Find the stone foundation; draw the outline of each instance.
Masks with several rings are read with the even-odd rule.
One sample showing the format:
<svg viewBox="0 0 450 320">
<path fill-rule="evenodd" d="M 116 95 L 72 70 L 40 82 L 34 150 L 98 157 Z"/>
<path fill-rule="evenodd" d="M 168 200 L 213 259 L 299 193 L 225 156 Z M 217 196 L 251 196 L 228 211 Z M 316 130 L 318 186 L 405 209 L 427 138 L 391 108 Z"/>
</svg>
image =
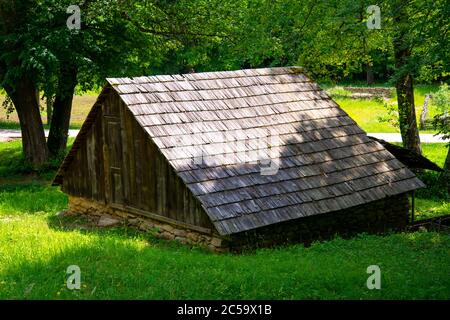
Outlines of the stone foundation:
<svg viewBox="0 0 450 320">
<path fill-rule="evenodd" d="M 114 224 L 114 221 L 131 226 L 146 232 L 151 232 L 158 238 L 178 241 L 182 243 L 202 246 L 216 252 L 251 250 L 260 247 L 269 247 L 294 243 L 301 243 L 308 244 L 316 240 L 326 240 L 338 235 L 346 238 L 362 232 L 373 233 L 381 233 L 393 230 L 401 230 L 407 226 L 409 219 L 409 200 L 407 194 L 402 194 L 366 204 L 335 212 L 302 218 L 292 221 L 288 221 L 223 237 L 215 232 L 202 232 L 178 225 L 153 219 L 149 217 L 114 208 L 92 200 L 70 196 L 68 212 L 86 214 L 97 219 L 97 225 L 104 226 Z"/>
<path fill-rule="evenodd" d="M 222 252 L 228 251 L 228 246 L 226 246 L 224 240 L 219 234 L 213 232 L 206 233 L 153 219 L 149 217 L 136 214 L 108 206 L 102 203 L 89 199 L 71 196 L 69 196 L 69 203 L 68 214 L 83 214 L 88 215 L 95 220 L 97 226 L 101 227 L 118 224 L 124 224 L 145 232 L 151 232 L 155 237 L 166 240 L 174 240 L 184 244 L 190 244 L 205 247 L 211 251 Z M 111 224 L 102 225 L 102 221 L 111 221 Z M 115 219 L 118 223 L 112 223 Z"/>
<path fill-rule="evenodd" d="M 317 215 L 284 222 L 252 230 L 231 235 L 229 242 L 231 251 L 241 251 L 247 249 L 253 249 L 259 247 L 269 247 L 280 245 L 295 243 L 302 243 L 308 245 L 314 241 L 319 240 L 328 240 L 338 235 L 345 238 L 351 237 L 359 233 L 379 234 L 391 231 L 401 230 L 405 229 L 409 222 L 410 207 L 408 194 L 402 194 L 344 210 Z"/>
</svg>

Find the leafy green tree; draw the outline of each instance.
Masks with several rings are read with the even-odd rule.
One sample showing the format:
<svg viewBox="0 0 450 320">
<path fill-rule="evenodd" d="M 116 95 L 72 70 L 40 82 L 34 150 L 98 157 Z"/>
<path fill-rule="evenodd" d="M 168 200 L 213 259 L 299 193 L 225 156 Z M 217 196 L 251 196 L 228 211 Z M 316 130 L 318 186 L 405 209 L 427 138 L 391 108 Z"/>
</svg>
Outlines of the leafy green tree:
<svg viewBox="0 0 450 320">
<path fill-rule="evenodd" d="M 404 146 L 421 154 L 420 140 L 416 120 L 414 97 L 414 79 L 418 77 L 428 81 L 448 75 L 449 48 L 448 25 L 449 6 L 445 0 L 430 1 L 418 0 L 385 0 L 378 3 L 381 9 L 381 29 L 368 29 L 366 24 L 368 16 L 366 9 L 373 2 L 364 0 L 354 1 L 282 1 L 248 0 L 242 10 L 243 14 L 237 33 L 239 39 L 230 52 L 237 60 L 247 62 L 247 66 L 270 66 L 298 64 L 304 67 L 317 79 L 329 78 L 336 81 L 365 70 L 368 76 L 368 82 L 372 81 L 371 74 L 374 62 L 381 57 L 381 63 L 388 64 L 392 71 L 389 79 L 396 87 L 400 130 Z"/>
<path fill-rule="evenodd" d="M 450 140 L 450 90 L 448 84 L 443 84 L 435 94 L 433 94 L 433 103 L 437 108 L 441 112 L 435 116 L 433 122 L 436 128 L 440 134 L 443 134 L 444 139 Z M 449 148 L 443 168 L 444 170 L 441 174 L 439 179 L 443 185 L 446 185 L 449 193 L 450 193 L 450 143 L 446 146 Z"/>
<path fill-rule="evenodd" d="M 0 43 L 0 82 L 10 96 L 19 115 L 23 137 L 24 153 L 26 158 L 33 163 L 39 165 L 46 161 L 49 156 L 58 156 L 66 147 L 73 95 L 77 85 L 86 88 L 102 84 L 107 76 L 130 76 L 150 73 L 165 62 L 164 56 L 190 42 L 194 42 L 201 38 L 215 38 L 218 34 L 217 29 L 222 25 L 215 22 L 221 20 L 210 14 L 211 1 L 132 1 L 94 0 L 80 2 L 81 18 L 81 30 L 69 30 L 66 25 L 68 15 L 66 10 L 72 2 L 68 0 L 50 0 L 30 1 L 0 0 Z M 46 144 L 36 93 L 37 90 L 42 90 L 49 101 L 54 102 L 49 137 Z"/>
<path fill-rule="evenodd" d="M 420 145 L 414 107 L 414 78 L 427 82 L 449 76 L 448 64 L 449 58 L 448 22 L 449 8 L 445 0 L 381 0 L 381 30 L 368 30 L 366 23 L 368 15 L 366 9 L 372 2 L 368 0 L 347 1 L 331 0 L 282 0 L 180 0 L 176 1 L 160 0 L 137 1 L 125 0 L 94 0 L 80 2 L 82 23 L 79 32 L 66 29 L 68 0 L 0 0 L 0 82 L 12 99 L 19 115 L 24 139 L 24 154 L 35 163 L 42 163 L 49 155 L 56 156 L 65 148 L 73 94 L 76 87 L 85 89 L 102 84 L 106 76 L 130 76 L 146 74 L 235 69 L 250 67 L 301 65 L 316 79 L 337 81 L 365 72 L 370 83 L 375 75 L 390 76 L 397 89 L 400 128 L 405 146 L 420 153 Z M 53 112 L 48 143 L 45 144 L 37 99 L 32 92 L 43 91 L 48 100 L 53 102 Z"/>
<path fill-rule="evenodd" d="M 7 0 L 0 0 L 0 83 L 14 104 L 21 124 L 23 151 L 26 158 L 34 164 L 38 165 L 44 163 L 48 158 L 48 152 L 41 119 L 37 94 L 39 78 L 44 78 L 46 73 L 39 61 L 42 55 L 50 55 L 47 51 L 37 52 L 36 47 L 31 44 L 33 42 L 32 35 L 28 32 L 29 22 L 33 20 L 35 14 L 34 9 L 35 2 L 30 0 L 17 1 Z"/>
</svg>

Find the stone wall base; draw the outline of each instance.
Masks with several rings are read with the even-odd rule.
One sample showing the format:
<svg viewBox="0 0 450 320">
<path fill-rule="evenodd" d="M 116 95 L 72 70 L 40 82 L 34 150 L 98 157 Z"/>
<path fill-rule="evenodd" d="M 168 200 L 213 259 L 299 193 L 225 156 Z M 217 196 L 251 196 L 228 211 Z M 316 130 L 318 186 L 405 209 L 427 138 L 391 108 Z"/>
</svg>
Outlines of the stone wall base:
<svg viewBox="0 0 450 320">
<path fill-rule="evenodd" d="M 82 214 L 87 215 L 94 220 L 97 226 L 102 227 L 110 226 L 118 224 L 124 224 L 145 232 L 151 232 L 155 237 L 166 240 L 174 240 L 184 244 L 189 244 L 201 246 L 216 252 L 227 252 L 229 247 L 225 245 L 224 239 L 218 234 L 213 232 L 209 233 L 205 233 L 164 222 L 148 217 L 111 207 L 105 204 L 89 199 L 79 197 L 69 196 L 69 206 L 67 212 L 69 214 Z"/>
</svg>

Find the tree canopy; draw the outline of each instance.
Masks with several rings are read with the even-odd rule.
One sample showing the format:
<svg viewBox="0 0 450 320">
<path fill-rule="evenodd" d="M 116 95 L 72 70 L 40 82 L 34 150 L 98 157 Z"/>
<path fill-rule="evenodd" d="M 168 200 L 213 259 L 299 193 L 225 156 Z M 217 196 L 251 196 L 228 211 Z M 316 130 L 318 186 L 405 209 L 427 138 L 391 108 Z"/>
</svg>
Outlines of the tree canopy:
<svg viewBox="0 0 450 320">
<path fill-rule="evenodd" d="M 79 3 L 81 21 L 80 30 L 70 30 L 66 23 L 71 13 L 67 10 L 73 3 L 68 0 L 0 0 L 0 86 L 6 90 L 19 114 L 24 142 L 24 151 L 27 158 L 37 164 L 45 162 L 49 156 L 57 156 L 65 149 L 73 95 L 76 90 L 85 90 L 104 85 L 104 77 L 135 76 L 149 74 L 235 69 L 253 67 L 300 65 L 316 80 L 325 81 L 360 80 L 390 82 L 397 88 L 401 132 L 406 147 L 421 152 L 415 123 L 413 91 L 414 81 L 447 81 L 449 77 L 449 6 L 447 0 L 379 0 L 381 29 L 371 29 L 366 25 L 371 13 L 366 9 L 374 3 L 367 0 L 305 0 L 138 0 L 84 0 Z M 49 140 L 45 141 L 39 113 L 39 102 L 33 92 L 39 92 L 52 102 L 53 111 Z"/>
</svg>

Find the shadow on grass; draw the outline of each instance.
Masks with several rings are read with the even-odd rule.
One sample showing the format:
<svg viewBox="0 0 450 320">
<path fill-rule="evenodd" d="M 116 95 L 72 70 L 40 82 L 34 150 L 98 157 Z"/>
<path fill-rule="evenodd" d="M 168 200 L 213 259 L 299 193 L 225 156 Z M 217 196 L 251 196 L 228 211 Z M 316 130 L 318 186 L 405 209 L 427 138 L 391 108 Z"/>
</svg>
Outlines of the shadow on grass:
<svg viewBox="0 0 450 320">
<path fill-rule="evenodd" d="M 16 141 L 0 143 L 0 184 L 8 183 L 8 181 L 20 182 L 21 181 L 29 182 L 34 180 L 39 182 L 46 181 L 51 181 L 54 177 L 63 159 L 65 154 L 63 154 L 56 158 L 48 160 L 48 162 L 37 168 L 27 162 L 23 155 L 21 140 L 16 140 Z M 73 142 L 74 138 L 69 138 L 67 152 Z"/>
<path fill-rule="evenodd" d="M 35 183 L 5 184 L 0 185 L 0 212 L 3 214 L 30 214 L 48 212 L 57 212 L 67 207 L 67 196 L 54 187 L 40 183 L 34 182 Z"/>
</svg>

